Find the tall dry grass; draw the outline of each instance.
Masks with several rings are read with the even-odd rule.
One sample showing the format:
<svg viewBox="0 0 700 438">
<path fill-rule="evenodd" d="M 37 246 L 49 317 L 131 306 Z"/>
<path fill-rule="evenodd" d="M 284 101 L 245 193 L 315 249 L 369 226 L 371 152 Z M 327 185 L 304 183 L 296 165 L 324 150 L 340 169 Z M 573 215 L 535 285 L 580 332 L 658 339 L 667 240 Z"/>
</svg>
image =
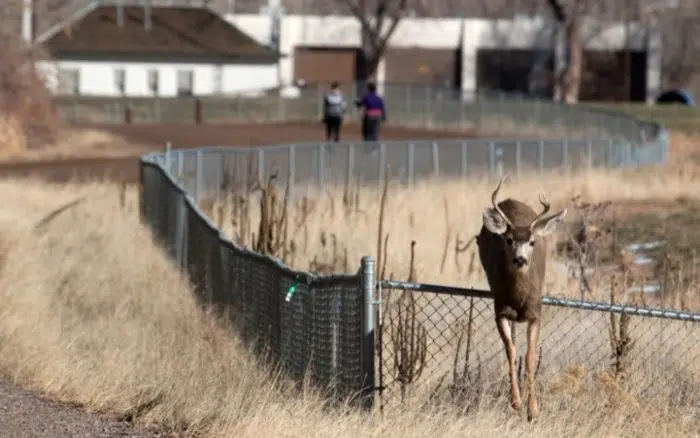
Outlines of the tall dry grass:
<svg viewBox="0 0 700 438">
<path fill-rule="evenodd" d="M 468 407 L 446 404 L 427 407 L 408 401 L 405 406 L 373 414 L 325 406 L 312 388 L 299 392 L 252 357 L 226 325 L 198 307 L 186 281 L 175 269 L 135 215 L 135 191 L 129 190 L 122 208 L 119 188 L 106 184 L 59 187 L 21 181 L 0 182 L 0 244 L 3 250 L 0 268 L 0 372 L 16 383 L 91 409 L 115 412 L 127 418 L 209 436 L 347 437 L 352 436 L 398 437 L 511 435 L 516 436 L 688 436 L 700 432 L 698 410 L 669 402 L 668 394 L 636 394 L 602 374 L 595 374 L 575 363 L 544 380 L 541 414 L 537 423 L 531 426 L 509 411 L 507 397 L 497 392 Z M 471 279 L 454 266 L 439 272 L 446 227 L 435 216 L 443 209 L 443 200 L 436 190 L 448 195 L 450 229 L 466 238 L 480 223 L 472 214 L 481 209 L 490 184 L 478 181 L 466 189 L 457 183 L 439 188 L 424 185 L 410 194 L 395 191 L 390 198 L 385 228 L 390 234 L 388 269 L 400 274 L 407 271 L 405 242 L 417 237 L 416 271 L 419 279 L 468 283 Z M 305 249 L 300 239 L 296 264 L 303 265 L 313 259 L 328 260 L 329 245 L 320 245 L 320 230 L 333 231 L 348 249 L 351 261 L 372 252 L 377 240 L 375 191 L 361 192 L 361 212 L 349 216 L 331 208 L 329 200 L 318 199 L 318 217 L 306 219 L 309 238 Z M 633 174 L 594 174 L 565 181 L 551 181 L 545 186 L 557 209 L 573 191 L 583 191 L 593 198 L 692 195 L 692 179 L 682 175 L 660 173 L 651 178 Z M 506 188 L 509 195 L 524 195 L 533 202 L 532 190 L 540 186 L 534 178 Z"/>
<path fill-rule="evenodd" d="M 411 260 L 411 242 L 415 242 L 415 275 L 423 282 L 486 288 L 485 276 L 479 265 L 476 245 L 465 245 L 480 230 L 482 210 L 490 204 L 490 195 L 495 185 L 495 180 L 473 179 L 466 181 L 431 181 L 416 183 L 411 189 L 389 183 L 384 213 L 382 237 L 378 236 L 382 187 L 339 188 L 320 192 L 311 187 L 295 202 L 284 203 L 283 187 L 277 189 L 277 208 L 286 211 L 285 239 L 288 247 L 277 255 L 295 268 L 306 270 L 323 267 L 322 272 L 356 271 L 362 256 L 377 255 L 385 244 L 387 253 L 379 260 L 386 277 L 406 278 Z M 593 170 L 567 176 L 559 174 L 524 175 L 504 185 L 501 196 L 517 198 L 537 207 L 537 191 L 544 191 L 552 203 L 552 211 L 566 207 L 570 210 L 565 220 L 570 224 L 582 219 L 572 204 L 572 198 L 579 196 L 588 203 L 641 201 L 700 200 L 696 186 L 700 178 L 693 167 L 674 166 L 622 171 Z M 236 190 L 231 194 L 219 195 L 218 200 L 208 199 L 202 204 L 204 209 L 235 242 L 254 249 L 260 214 L 261 191 Z M 544 294 L 555 296 L 580 296 L 578 281 L 572 281 L 563 260 L 553 256 L 547 273 Z M 588 294 L 587 299 L 607 300 L 610 292 L 602 289 Z M 548 242 L 553 254 L 557 243 L 570 237 L 561 232 Z M 298 187 L 294 189 L 299 197 L 301 191 Z"/>
</svg>

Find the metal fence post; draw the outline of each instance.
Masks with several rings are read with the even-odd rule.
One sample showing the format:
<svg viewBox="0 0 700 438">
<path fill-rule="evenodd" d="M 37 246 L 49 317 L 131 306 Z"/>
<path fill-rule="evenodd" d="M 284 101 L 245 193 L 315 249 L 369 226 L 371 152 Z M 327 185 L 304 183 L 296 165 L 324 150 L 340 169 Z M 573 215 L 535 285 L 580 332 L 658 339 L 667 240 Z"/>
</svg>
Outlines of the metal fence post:
<svg viewBox="0 0 700 438">
<path fill-rule="evenodd" d="M 378 171 L 380 186 L 386 175 L 386 144 L 382 142 L 379 146 L 379 156 L 378 167 L 379 173 Z"/>
<path fill-rule="evenodd" d="M 171 146 L 171 142 L 167 141 L 169 142 L 166 142 L 165 151 L 165 167 L 169 173 L 172 173 L 172 169 Z"/>
<path fill-rule="evenodd" d="M 431 146 L 432 157 L 433 171 L 433 176 L 438 178 L 440 173 L 439 152 L 438 142 L 433 142 Z"/>
<path fill-rule="evenodd" d="M 264 183 L 266 178 L 265 175 L 265 158 L 264 149 L 260 148 L 257 152 L 257 157 L 258 161 L 257 165 L 258 179 Z"/>
<path fill-rule="evenodd" d="M 186 267 L 186 258 L 187 250 L 186 246 L 187 226 L 187 219 L 188 212 L 186 195 L 181 193 L 178 197 L 176 217 L 175 238 L 175 257 L 179 265 L 181 271 L 184 271 Z"/>
<path fill-rule="evenodd" d="M 194 182 L 194 200 L 197 204 L 199 201 L 202 188 L 201 180 L 202 174 L 202 150 L 200 149 L 196 151 L 195 173 Z"/>
<path fill-rule="evenodd" d="M 467 141 L 463 141 L 461 144 L 461 174 L 462 178 L 466 178 L 467 176 L 468 158 L 468 145 Z"/>
<path fill-rule="evenodd" d="M 408 163 L 407 162 L 408 172 L 408 181 L 409 187 L 412 187 L 414 183 L 415 173 L 415 146 L 413 142 L 409 142 L 408 145 L 407 159 Z"/>
<path fill-rule="evenodd" d="M 317 181 L 319 186 L 323 186 L 326 180 L 325 169 L 326 171 L 325 148 L 325 143 L 322 143 L 317 146 L 318 161 L 317 176 Z"/>
<path fill-rule="evenodd" d="M 353 180 L 353 175 L 355 171 L 355 144 L 351 142 L 348 146 L 348 157 L 346 173 L 347 188 L 351 187 Z"/>
<path fill-rule="evenodd" d="M 288 146 L 288 178 L 290 198 L 294 200 L 294 194 L 296 175 L 295 176 L 296 160 L 296 148 L 293 144 Z"/>
<path fill-rule="evenodd" d="M 363 405 L 367 408 L 371 408 L 373 404 L 375 385 L 375 306 L 375 291 L 376 285 L 375 262 L 371 256 L 364 256 L 361 261 L 362 284 L 364 295 L 363 299 L 364 307 L 364 323 L 362 329 L 362 333 L 363 345 L 361 354 L 363 369 L 363 380 L 361 388 L 361 392 L 363 399 Z"/>
</svg>

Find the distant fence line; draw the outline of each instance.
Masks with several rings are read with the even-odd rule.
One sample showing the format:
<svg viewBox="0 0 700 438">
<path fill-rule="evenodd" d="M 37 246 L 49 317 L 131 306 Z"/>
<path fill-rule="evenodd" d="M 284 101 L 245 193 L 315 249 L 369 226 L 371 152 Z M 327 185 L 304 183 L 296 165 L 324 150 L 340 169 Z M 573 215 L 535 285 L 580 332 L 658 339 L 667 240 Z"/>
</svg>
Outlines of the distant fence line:
<svg viewBox="0 0 700 438">
<path fill-rule="evenodd" d="M 465 95 L 458 90 L 399 84 L 384 84 L 384 92 L 390 123 L 397 125 L 442 129 L 467 130 L 476 132 L 478 136 L 495 138 L 500 137 L 524 139 L 612 139 L 629 142 L 635 147 L 656 147 L 660 151 L 667 148 L 668 136 L 665 129 L 659 124 L 640 120 L 625 114 L 583 104 L 573 105 L 560 104 L 521 96 L 482 92 L 472 95 Z M 123 97 L 56 96 L 55 101 L 62 118 L 68 122 L 125 123 L 183 123 L 251 122 L 318 121 L 321 116 L 322 98 L 325 88 L 307 88 L 297 97 L 284 97 L 278 94 L 255 97 L 175 97 L 171 98 Z M 351 105 L 349 119 L 358 117 L 357 111 Z M 355 91 L 347 95 L 349 101 L 353 100 Z"/>
</svg>

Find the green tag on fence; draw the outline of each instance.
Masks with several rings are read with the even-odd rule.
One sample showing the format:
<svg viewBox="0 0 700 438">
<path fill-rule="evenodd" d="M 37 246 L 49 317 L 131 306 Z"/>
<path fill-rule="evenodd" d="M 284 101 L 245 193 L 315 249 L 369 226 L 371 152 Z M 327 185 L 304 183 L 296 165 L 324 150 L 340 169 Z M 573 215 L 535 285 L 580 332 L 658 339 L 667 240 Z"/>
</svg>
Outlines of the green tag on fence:
<svg viewBox="0 0 700 438">
<path fill-rule="evenodd" d="M 286 302 L 290 302 L 293 297 L 295 294 L 299 283 L 298 282 L 294 282 L 289 288 L 286 295 L 285 300 Z"/>
</svg>

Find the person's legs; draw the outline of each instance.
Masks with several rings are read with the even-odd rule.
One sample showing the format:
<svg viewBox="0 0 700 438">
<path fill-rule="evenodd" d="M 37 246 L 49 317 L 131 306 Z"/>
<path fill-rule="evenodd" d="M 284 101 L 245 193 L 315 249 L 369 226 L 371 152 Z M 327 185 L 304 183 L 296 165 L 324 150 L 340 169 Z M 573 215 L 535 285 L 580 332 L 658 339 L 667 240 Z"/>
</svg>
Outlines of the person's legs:
<svg viewBox="0 0 700 438">
<path fill-rule="evenodd" d="M 369 122 L 368 117 L 364 116 L 362 120 L 362 135 L 363 141 L 368 141 L 368 124 Z"/>
<path fill-rule="evenodd" d="M 336 120 L 335 131 L 334 135 L 335 134 L 334 138 L 335 142 L 339 142 L 340 137 L 340 133 L 342 128 L 343 119 L 341 118 L 339 118 Z"/>
<path fill-rule="evenodd" d="M 367 118 L 367 136 L 366 141 L 378 141 L 378 134 L 380 119 L 373 117 Z"/>
<path fill-rule="evenodd" d="M 329 117 L 324 120 L 326 137 L 326 141 L 330 141 L 332 136 L 333 130 L 332 118 Z"/>
</svg>

